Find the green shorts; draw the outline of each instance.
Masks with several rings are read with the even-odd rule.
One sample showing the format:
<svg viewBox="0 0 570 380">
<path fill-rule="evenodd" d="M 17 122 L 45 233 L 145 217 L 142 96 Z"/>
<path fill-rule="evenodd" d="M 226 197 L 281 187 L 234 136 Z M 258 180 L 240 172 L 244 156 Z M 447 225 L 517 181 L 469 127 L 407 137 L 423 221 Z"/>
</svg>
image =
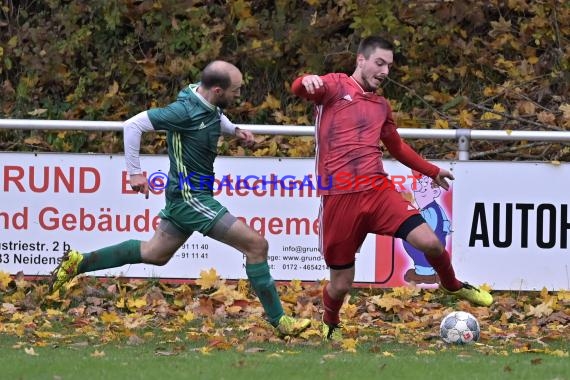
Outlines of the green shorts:
<svg viewBox="0 0 570 380">
<path fill-rule="evenodd" d="M 206 235 L 217 222 L 228 210 L 223 206 L 208 193 L 194 193 L 189 201 L 179 200 L 166 200 L 166 207 L 159 212 L 160 217 L 171 222 L 182 232 L 189 235 L 196 231 Z"/>
</svg>

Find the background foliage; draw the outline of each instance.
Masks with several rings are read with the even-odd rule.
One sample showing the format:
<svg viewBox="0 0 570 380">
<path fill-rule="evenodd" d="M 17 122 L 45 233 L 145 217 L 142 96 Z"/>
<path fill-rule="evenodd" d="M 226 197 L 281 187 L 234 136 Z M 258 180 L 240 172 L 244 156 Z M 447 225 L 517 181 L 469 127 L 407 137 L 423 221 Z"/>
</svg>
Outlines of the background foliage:
<svg viewBox="0 0 570 380">
<path fill-rule="evenodd" d="M 555 131 L 570 129 L 570 4 L 564 0 L 441 0 L 437 1 L 385 0 L 277 0 L 273 1 L 111 0 L 3 0 L 0 15 L 0 117 L 85 120 L 123 120 L 147 108 L 167 105 L 184 84 L 198 80 L 200 71 L 212 59 L 227 59 L 241 67 L 246 81 L 241 104 L 227 112 L 235 122 L 253 124 L 312 124 L 310 105 L 292 96 L 289 83 L 301 73 L 353 72 L 357 41 L 375 33 L 392 39 L 397 46 L 396 65 L 382 91 L 391 101 L 401 127 L 494 129 Z M 66 131 L 0 131 L 0 150 L 28 150 L 121 153 L 122 149 L 121 133 Z M 567 160 L 570 156 L 569 144 L 473 142 L 472 158 L 531 159 Z M 259 136 L 253 148 L 244 150 L 232 140 L 220 141 L 221 154 L 312 156 L 314 145 L 311 137 Z M 408 142 L 429 158 L 454 158 L 455 143 L 414 140 Z M 163 152 L 165 145 L 163 134 L 149 135 L 142 150 L 147 153 Z"/>
</svg>

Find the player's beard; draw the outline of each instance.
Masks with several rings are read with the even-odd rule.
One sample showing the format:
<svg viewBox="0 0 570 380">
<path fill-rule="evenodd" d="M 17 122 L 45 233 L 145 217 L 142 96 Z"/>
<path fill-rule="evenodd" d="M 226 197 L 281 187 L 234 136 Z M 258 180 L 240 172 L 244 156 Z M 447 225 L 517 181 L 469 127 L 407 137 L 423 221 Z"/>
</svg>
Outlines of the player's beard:
<svg viewBox="0 0 570 380">
<path fill-rule="evenodd" d="M 218 102 L 217 106 L 222 109 L 224 109 L 228 107 L 229 103 L 228 99 L 224 97 L 218 101 Z"/>
<path fill-rule="evenodd" d="M 374 92 L 380 87 L 382 83 L 384 78 L 379 79 L 373 76 L 364 79 L 365 90 L 369 92 Z M 371 80 L 374 80 L 378 82 L 378 83 L 375 87 L 372 83 Z"/>
</svg>

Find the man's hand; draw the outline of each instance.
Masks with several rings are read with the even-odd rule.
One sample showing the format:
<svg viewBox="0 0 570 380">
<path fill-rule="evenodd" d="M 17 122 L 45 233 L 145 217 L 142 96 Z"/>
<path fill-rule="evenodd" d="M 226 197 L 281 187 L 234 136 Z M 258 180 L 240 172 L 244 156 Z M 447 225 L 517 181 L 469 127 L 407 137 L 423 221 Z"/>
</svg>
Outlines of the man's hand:
<svg viewBox="0 0 570 380">
<path fill-rule="evenodd" d="M 142 174 L 133 174 L 135 175 L 130 175 L 129 182 L 132 189 L 132 190 L 136 191 L 145 195 L 145 199 L 149 199 L 149 188 L 148 181 L 146 176 Z"/>
<path fill-rule="evenodd" d="M 303 76 L 301 83 L 309 94 L 314 94 L 317 90 L 323 86 L 323 82 L 320 76 L 316 75 L 308 75 L 304 77 Z"/>
<path fill-rule="evenodd" d="M 241 129 L 238 127 L 236 127 L 235 132 L 235 136 L 242 141 L 244 145 L 248 146 L 254 143 L 254 136 L 252 132 L 248 130 Z"/>
<path fill-rule="evenodd" d="M 440 169 L 439 173 L 438 174 L 433 180 L 435 183 L 441 187 L 446 190 L 450 190 L 449 189 L 450 186 L 446 179 L 454 180 L 454 175 L 453 177 L 452 173 L 445 169 Z"/>
</svg>

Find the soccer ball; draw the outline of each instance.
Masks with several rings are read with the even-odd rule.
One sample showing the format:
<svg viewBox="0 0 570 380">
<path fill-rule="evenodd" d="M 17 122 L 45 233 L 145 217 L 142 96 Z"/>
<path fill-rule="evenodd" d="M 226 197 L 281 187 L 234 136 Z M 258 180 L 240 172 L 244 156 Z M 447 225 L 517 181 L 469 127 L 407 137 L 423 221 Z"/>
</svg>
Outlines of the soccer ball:
<svg viewBox="0 0 570 380">
<path fill-rule="evenodd" d="M 440 335 L 444 342 L 455 344 L 466 344 L 478 341 L 480 334 L 480 328 L 477 319 L 470 313 L 462 311 L 455 311 L 445 316 L 440 325 Z"/>
</svg>

